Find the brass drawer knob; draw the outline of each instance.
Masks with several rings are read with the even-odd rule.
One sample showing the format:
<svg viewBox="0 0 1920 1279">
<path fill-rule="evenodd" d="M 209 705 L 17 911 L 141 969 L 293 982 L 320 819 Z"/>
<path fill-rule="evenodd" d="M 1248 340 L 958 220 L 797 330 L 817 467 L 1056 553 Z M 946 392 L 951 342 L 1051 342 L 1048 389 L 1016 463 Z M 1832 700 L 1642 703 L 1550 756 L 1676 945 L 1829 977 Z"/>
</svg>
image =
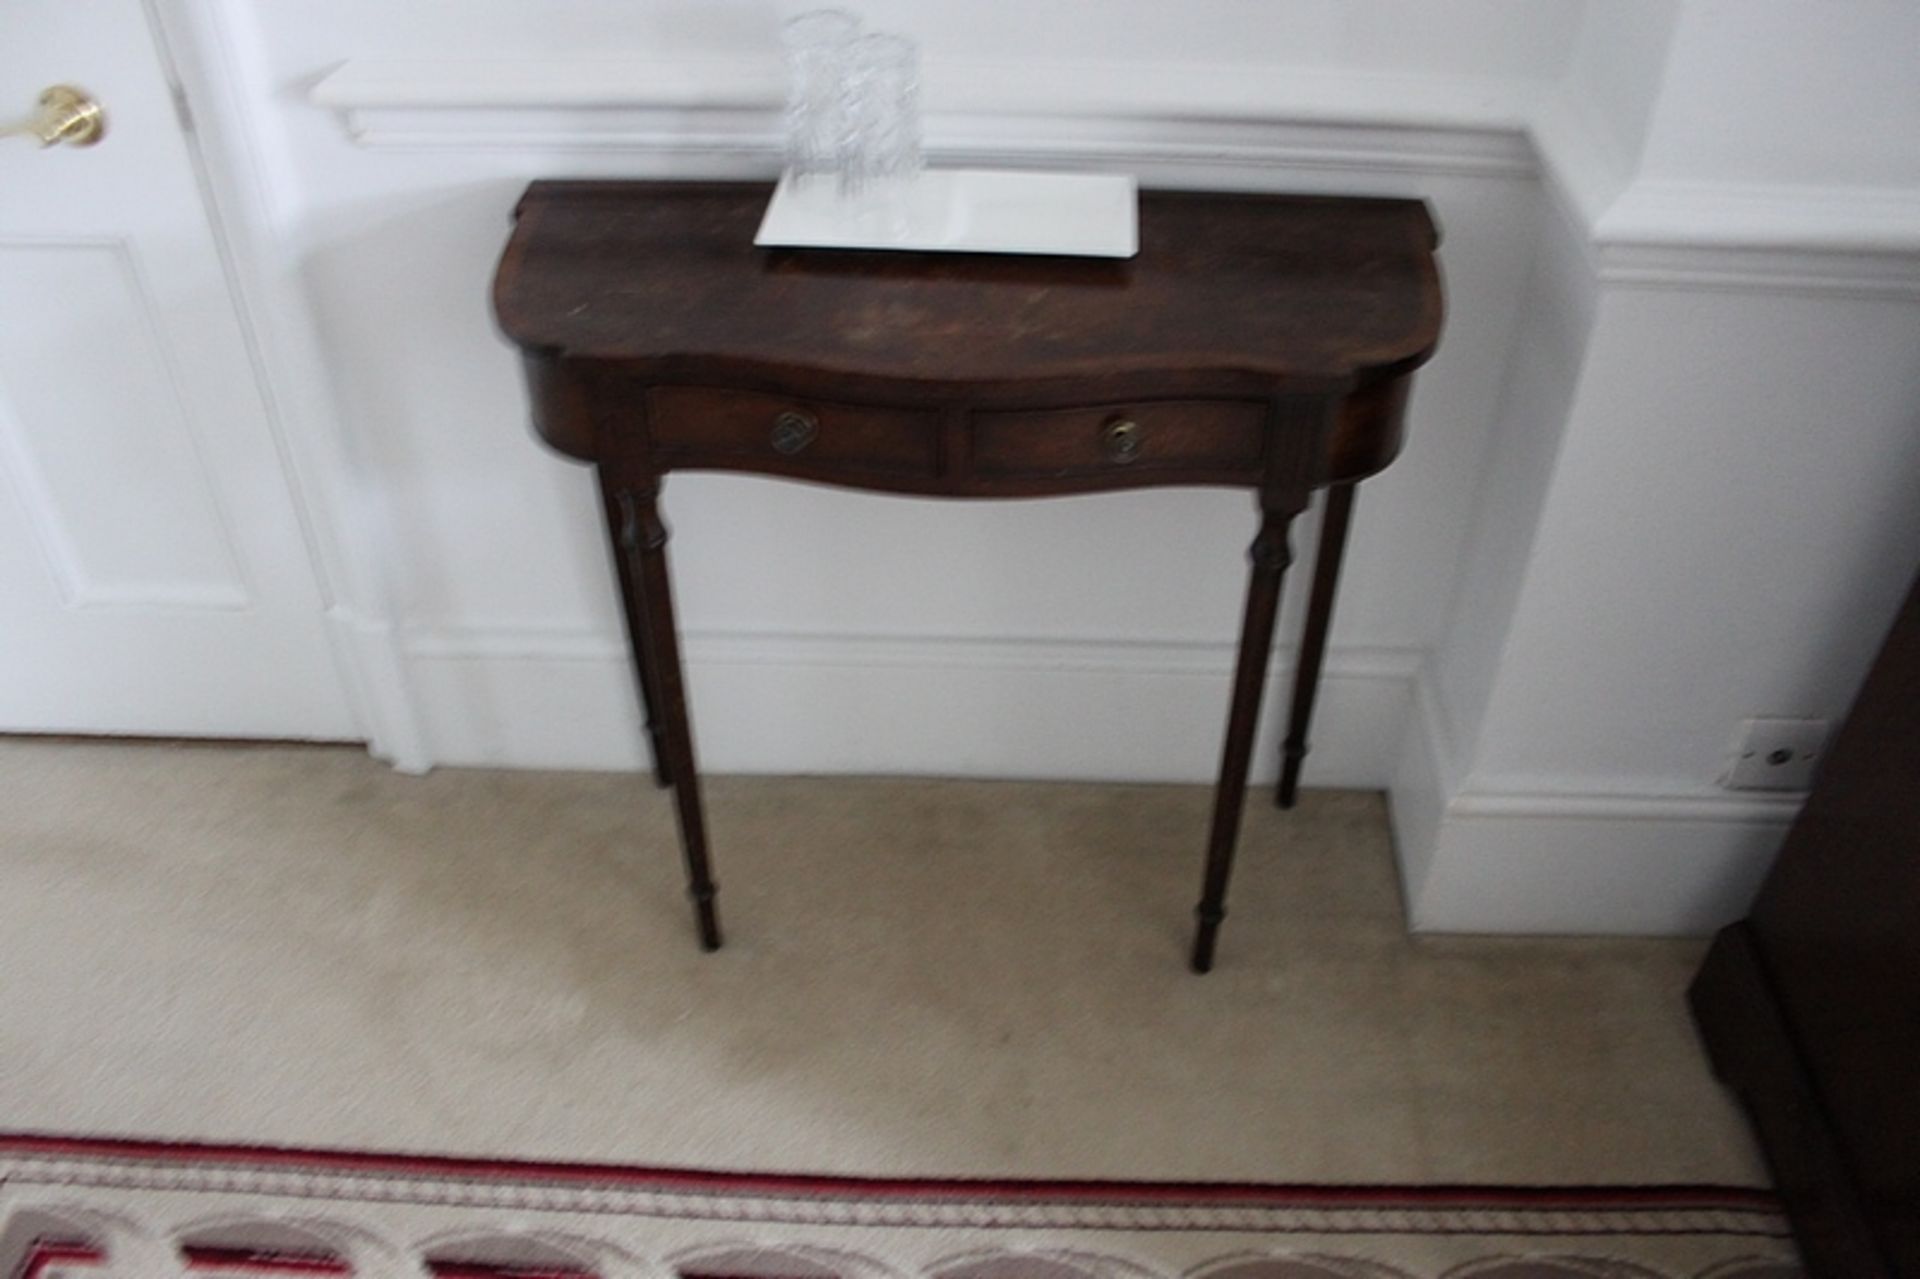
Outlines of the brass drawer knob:
<svg viewBox="0 0 1920 1279">
<path fill-rule="evenodd" d="M 778 414 L 774 420 L 770 438 L 772 446 L 779 453 L 790 456 L 799 453 L 809 445 L 818 434 L 819 427 L 817 419 L 811 414 L 796 410 L 786 410 Z"/>
<path fill-rule="evenodd" d="M 1101 447 L 1108 457 L 1117 462 L 1130 462 L 1139 456 L 1143 442 L 1143 432 L 1138 423 L 1130 418 L 1118 418 L 1108 422 L 1101 428 Z"/>
</svg>

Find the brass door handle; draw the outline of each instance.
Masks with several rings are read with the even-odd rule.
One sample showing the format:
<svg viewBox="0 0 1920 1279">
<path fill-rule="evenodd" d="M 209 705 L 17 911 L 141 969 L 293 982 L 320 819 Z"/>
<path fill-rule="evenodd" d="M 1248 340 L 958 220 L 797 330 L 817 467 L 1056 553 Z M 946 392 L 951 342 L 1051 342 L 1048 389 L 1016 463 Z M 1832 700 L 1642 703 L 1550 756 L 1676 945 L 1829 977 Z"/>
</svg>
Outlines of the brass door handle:
<svg viewBox="0 0 1920 1279">
<path fill-rule="evenodd" d="M 106 130 L 106 118 L 103 108 L 82 89 L 69 85 L 54 85 L 41 92 L 35 112 L 25 119 L 0 128 L 0 135 L 26 134 L 36 138 L 43 148 L 63 143 L 81 147 L 93 145 L 101 140 Z"/>
</svg>

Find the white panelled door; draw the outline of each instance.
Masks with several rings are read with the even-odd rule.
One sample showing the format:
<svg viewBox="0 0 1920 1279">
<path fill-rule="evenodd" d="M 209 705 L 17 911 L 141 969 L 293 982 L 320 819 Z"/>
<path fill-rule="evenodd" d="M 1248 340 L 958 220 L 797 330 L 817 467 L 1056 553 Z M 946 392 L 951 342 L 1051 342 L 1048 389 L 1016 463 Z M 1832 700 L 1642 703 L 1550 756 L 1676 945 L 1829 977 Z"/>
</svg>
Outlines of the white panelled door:
<svg viewBox="0 0 1920 1279">
<path fill-rule="evenodd" d="M 24 117 L 49 85 L 81 86 L 106 110 L 107 132 L 98 145 L 46 147 L 27 135 L 0 138 L 0 731 L 349 738 L 358 736 L 325 636 L 320 590 L 162 61 L 142 0 L 9 0 L 0 7 L 0 119 Z"/>
</svg>

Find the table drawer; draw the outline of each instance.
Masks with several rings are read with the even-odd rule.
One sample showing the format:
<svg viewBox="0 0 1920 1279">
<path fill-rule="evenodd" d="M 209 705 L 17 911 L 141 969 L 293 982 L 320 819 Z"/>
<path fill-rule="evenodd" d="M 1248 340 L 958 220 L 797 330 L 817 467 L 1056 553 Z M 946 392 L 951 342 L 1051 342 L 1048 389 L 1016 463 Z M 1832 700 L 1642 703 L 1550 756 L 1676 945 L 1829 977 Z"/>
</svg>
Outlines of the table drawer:
<svg viewBox="0 0 1920 1279">
<path fill-rule="evenodd" d="M 1121 403 L 1068 409 L 979 412 L 971 418 L 969 455 L 973 472 L 978 476 L 1049 475 L 1191 472 L 1217 476 L 1257 476 L 1264 451 L 1267 405 L 1257 401 L 1192 400 Z"/>
<path fill-rule="evenodd" d="M 648 390 L 647 419 L 652 448 L 664 459 L 683 466 L 711 465 L 826 475 L 933 476 L 938 466 L 939 415 L 935 412 L 838 403 L 718 388 L 662 385 Z"/>
</svg>

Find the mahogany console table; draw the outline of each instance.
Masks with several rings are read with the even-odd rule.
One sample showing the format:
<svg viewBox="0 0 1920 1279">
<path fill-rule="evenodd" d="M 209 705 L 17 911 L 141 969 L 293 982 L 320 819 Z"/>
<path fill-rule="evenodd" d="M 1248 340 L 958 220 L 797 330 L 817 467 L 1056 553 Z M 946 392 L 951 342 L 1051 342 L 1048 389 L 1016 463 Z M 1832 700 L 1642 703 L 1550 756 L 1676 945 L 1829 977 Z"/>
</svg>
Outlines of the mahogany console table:
<svg viewBox="0 0 1920 1279">
<path fill-rule="evenodd" d="M 658 782 L 673 788 L 702 946 L 717 949 L 720 940 L 658 502 L 663 476 L 676 469 L 746 471 L 889 492 L 957 497 L 1041 496 L 1156 486 L 1225 485 L 1253 490 L 1260 511 L 1192 957 L 1196 972 L 1210 969 L 1225 902 L 1292 522 L 1318 486 L 1330 486 L 1286 738 L 1279 803 L 1293 802 L 1356 482 L 1386 466 L 1398 451 L 1410 375 L 1435 349 L 1442 315 L 1434 226 L 1423 203 L 1407 200 L 1150 193 L 1140 199 L 1140 254 L 1130 260 L 757 249 L 750 242 L 771 189 L 765 185 L 536 181 L 522 198 L 493 289 L 500 326 L 523 351 L 537 430 L 552 447 L 597 466 Z"/>
</svg>

